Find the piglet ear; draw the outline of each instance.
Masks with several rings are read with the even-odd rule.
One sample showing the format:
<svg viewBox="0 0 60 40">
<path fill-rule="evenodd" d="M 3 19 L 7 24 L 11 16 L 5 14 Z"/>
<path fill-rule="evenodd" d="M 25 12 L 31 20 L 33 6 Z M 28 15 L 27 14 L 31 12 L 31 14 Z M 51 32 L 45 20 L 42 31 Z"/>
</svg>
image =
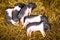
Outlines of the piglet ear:
<svg viewBox="0 0 60 40">
<path fill-rule="evenodd" d="M 30 2 L 25 5 L 28 5 L 33 4 L 35 3 Z"/>
<path fill-rule="evenodd" d="M 52 30 L 51 29 L 51 25 L 49 23 L 48 25 L 48 31 Z"/>
<path fill-rule="evenodd" d="M 25 4 L 28 6 L 29 6 L 29 3 Z"/>
<path fill-rule="evenodd" d="M 17 3 L 13 6 L 18 6 L 22 8 L 26 5 L 23 3 Z"/>
<path fill-rule="evenodd" d="M 28 5 L 28 4 L 29 3 L 25 4 Z"/>
<path fill-rule="evenodd" d="M 44 30 L 46 30 L 50 31 L 51 28 L 49 24 L 45 23 L 47 24 L 44 24 Z"/>
<path fill-rule="evenodd" d="M 12 9 L 14 7 L 8 6 L 6 6 L 5 10 L 11 8 Z"/>
</svg>

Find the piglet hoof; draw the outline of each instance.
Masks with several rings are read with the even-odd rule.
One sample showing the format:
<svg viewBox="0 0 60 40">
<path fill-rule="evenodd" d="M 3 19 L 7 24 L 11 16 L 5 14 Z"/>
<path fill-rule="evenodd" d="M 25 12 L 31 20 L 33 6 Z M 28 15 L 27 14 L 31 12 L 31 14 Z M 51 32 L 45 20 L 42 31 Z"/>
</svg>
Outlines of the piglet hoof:
<svg viewBox="0 0 60 40">
<path fill-rule="evenodd" d="M 27 34 L 27 37 L 31 37 L 31 35 Z"/>
<path fill-rule="evenodd" d="M 31 30 L 27 30 L 27 37 L 31 37 Z"/>
<path fill-rule="evenodd" d="M 23 26 L 23 29 L 27 27 L 25 26 Z"/>
<path fill-rule="evenodd" d="M 19 26 L 19 24 L 15 24 L 15 26 Z"/>
<path fill-rule="evenodd" d="M 15 26 L 20 26 L 17 24 L 12 24 Z"/>
<path fill-rule="evenodd" d="M 27 37 L 31 37 L 31 35 L 27 35 Z"/>
<path fill-rule="evenodd" d="M 25 24 L 21 22 L 22 26 L 23 25 Z"/>
<path fill-rule="evenodd" d="M 30 12 L 29 17 L 31 14 Z"/>
<path fill-rule="evenodd" d="M 25 24 L 24 26 L 23 24 L 23 28 L 26 28 Z"/>
<path fill-rule="evenodd" d="M 23 25 L 23 30 L 25 28 Z"/>
<path fill-rule="evenodd" d="M 43 35 L 43 37 L 47 36 L 45 35 L 47 34 Z"/>
<path fill-rule="evenodd" d="M 19 22 L 16 22 L 12 25 L 19 26 Z"/>
</svg>

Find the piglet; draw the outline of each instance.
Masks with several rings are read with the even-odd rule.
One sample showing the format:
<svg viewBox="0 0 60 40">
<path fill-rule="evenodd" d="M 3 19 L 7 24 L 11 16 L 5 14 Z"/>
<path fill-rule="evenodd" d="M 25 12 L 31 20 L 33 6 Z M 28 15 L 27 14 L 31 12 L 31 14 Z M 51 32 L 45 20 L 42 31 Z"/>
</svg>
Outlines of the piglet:
<svg viewBox="0 0 60 40">
<path fill-rule="evenodd" d="M 28 16 L 24 17 L 24 18 L 23 22 L 24 20 L 23 24 L 24 22 L 23 27 L 27 27 L 25 26 L 30 23 L 37 22 L 44 21 L 48 23 L 47 18 L 46 16 L 42 15 L 32 15 Z"/>
<path fill-rule="evenodd" d="M 17 23 L 19 23 L 18 15 L 20 11 L 25 5 L 26 4 L 20 3 L 16 3 L 14 6 L 14 8 L 12 14 L 12 19 Z"/>
<path fill-rule="evenodd" d="M 31 37 L 31 33 L 33 32 L 40 31 L 43 37 L 47 36 L 46 35 L 45 31 L 48 30 L 50 30 L 50 25 L 45 22 L 42 21 L 40 22 L 29 23 L 26 27 L 27 31 L 26 34 L 27 32 L 27 36 Z"/>
<path fill-rule="evenodd" d="M 24 17 L 30 15 L 32 10 L 36 7 L 36 4 L 32 3 L 29 3 L 23 7 L 18 15 L 18 19 L 19 18 L 21 23 L 23 24 Z"/>
<path fill-rule="evenodd" d="M 13 8 L 9 6 L 5 8 L 7 9 L 5 11 L 6 15 L 6 21 L 9 23 L 15 24 L 15 23 L 12 19 L 12 14 Z"/>
</svg>

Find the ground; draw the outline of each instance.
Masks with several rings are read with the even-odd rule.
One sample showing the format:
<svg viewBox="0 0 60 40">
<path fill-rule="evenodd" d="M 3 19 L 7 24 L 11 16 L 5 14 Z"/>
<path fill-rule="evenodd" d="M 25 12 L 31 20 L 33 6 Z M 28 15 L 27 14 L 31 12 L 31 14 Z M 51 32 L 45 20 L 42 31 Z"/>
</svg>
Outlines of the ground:
<svg viewBox="0 0 60 40">
<path fill-rule="evenodd" d="M 60 26 L 59 28 L 60 24 L 60 0 L 0 0 L 0 40 L 60 40 Z M 36 4 L 37 6 L 32 12 L 32 14 L 41 15 L 39 14 L 45 15 L 48 19 L 48 21 L 51 26 L 51 30 L 50 31 L 46 31 L 46 35 L 48 35 L 46 37 L 42 37 L 41 33 L 39 32 L 33 32 L 31 36 L 32 37 L 27 37 L 26 34 L 26 29 L 23 29 L 21 23 L 19 23 L 20 25 L 19 26 L 15 26 L 6 22 L 5 15 L 5 10 L 6 6 L 10 6 L 14 7 L 15 2 L 16 3 L 20 3 L 18 2 L 26 4 L 29 2 L 32 2 Z"/>
</svg>

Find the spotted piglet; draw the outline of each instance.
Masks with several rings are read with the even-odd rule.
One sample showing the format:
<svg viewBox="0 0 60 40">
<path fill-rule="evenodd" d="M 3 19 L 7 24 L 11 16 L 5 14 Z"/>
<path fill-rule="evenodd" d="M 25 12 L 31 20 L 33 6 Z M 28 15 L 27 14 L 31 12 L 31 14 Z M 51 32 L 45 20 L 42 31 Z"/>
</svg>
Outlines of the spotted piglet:
<svg viewBox="0 0 60 40">
<path fill-rule="evenodd" d="M 13 15 L 12 18 L 18 25 L 19 21 L 18 15 L 20 11 L 25 5 L 26 4 L 21 3 L 17 3 L 13 6 L 15 6 L 13 10 L 12 15 Z"/>
<path fill-rule="evenodd" d="M 43 21 L 39 22 L 30 23 L 26 26 L 27 32 L 26 31 L 27 35 L 27 36 L 31 37 L 31 33 L 33 32 L 40 31 L 43 37 L 47 36 L 46 35 L 45 31 L 48 30 L 50 30 L 50 25 Z"/>
<path fill-rule="evenodd" d="M 42 15 L 32 15 L 24 17 L 24 26 L 22 27 L 26 27 L 27 24 L 35 22 L 46 21 L 44 22 L 48 23 L 46 16 Z"/>
<path fill-rule="evenodd" d="M 24 17 L 30 15 L 32 10 L 36 7 L 36 4 L 32 3 L 29 3 L 23 7 L 18 15 L 18 19 L 19 18 L 21 23 L 23 24 Z"/>
<path fill-rule="evenodd" d="M 17 3 L 16 5 L 15 3 L 15 7 L 6 7 L 6 11 L 5 9 L 6 15 L 6 19 L 8 23 L 12 23 L 14 25 L 18 24 L 19 18 L 18 20 L 17 16 L 23 6 L 21 3 Z"/>
<path fill-rule="evenodd" d="M 14 24 L 15 23 L 12 19 L 12 14 L 13 8 L 11 7 L 6 7 L 5 14 L 6 12 L 6 20 L 9 24 L 10 23 Z"/>
</svg>

